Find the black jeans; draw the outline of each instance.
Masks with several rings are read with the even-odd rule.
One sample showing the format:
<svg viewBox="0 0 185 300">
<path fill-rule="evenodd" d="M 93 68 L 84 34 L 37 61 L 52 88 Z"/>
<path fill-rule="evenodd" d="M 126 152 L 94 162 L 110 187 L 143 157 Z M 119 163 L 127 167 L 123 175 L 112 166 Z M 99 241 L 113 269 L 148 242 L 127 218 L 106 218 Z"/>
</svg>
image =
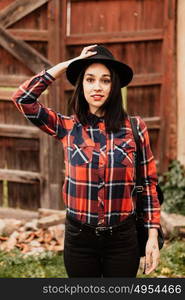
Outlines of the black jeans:
<svg viewBox="0 0 185 300">
<path fill-rule="evenodd" d="M 111 234 L 110 232 L 102 232 L 98 237 L 94 232 L 82 229 L 66 218 L 65 236 L 64 245 L 64 263 L 69 278 L 76 277 L 136 277 L 140 261 L 135 221 L 135 216 L 130 216 L 123 222 L 123 226 L 120 227 Z"/>
</svg>

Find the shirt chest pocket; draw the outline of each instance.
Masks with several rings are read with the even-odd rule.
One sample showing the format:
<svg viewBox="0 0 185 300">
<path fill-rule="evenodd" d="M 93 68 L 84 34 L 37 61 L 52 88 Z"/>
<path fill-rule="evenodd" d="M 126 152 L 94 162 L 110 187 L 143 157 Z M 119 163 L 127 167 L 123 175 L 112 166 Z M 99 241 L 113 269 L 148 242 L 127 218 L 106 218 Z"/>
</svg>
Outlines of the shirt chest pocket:
<svg viewBox="0 0 185 300">
<path fill-rule="evenodd" d="M 93 151 L 94 147 L 94 144 L 95 143 L 86 141 L 81 144 L 73 143 L 68 146 L 64 149 L 65 153 L 66 160 L 73 166 L 84 165 L 85 165 L 91 162 L 92 160 Z"/>
<path fill-rule="evenodd" d="M 134 167 L 135 165 L 136 147 L 134 142 L 132 141 L 129 141 L 125 142 L 114 144 L 114 150 L 113 154 L 114 166 L 120 167 L 121 166 L 130 167 Z"/>
</svg>

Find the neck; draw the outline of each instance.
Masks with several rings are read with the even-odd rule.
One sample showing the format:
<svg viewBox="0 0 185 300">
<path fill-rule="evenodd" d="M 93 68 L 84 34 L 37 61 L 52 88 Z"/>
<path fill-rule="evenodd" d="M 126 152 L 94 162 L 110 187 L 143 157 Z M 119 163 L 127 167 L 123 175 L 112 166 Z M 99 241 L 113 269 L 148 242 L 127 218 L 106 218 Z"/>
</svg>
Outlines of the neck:
<svg viewBox="0 0 185 300">
<path fill-rule="evenodd" d="M 102 117 L 104 115 L 103 112 L 96 110 L 92 110 L 92 108 L 89 112 L 97 116 L 98 117 Z"/>
</svg>

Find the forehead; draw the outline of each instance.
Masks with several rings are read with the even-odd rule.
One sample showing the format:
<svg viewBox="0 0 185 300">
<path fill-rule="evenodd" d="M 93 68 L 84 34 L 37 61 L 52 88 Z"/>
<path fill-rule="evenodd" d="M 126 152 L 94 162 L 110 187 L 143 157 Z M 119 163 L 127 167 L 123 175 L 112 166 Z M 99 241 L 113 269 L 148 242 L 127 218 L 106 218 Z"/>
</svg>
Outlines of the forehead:
<svg viewBox="0 0 185 300">
<path fill-rule="evenodd" d="M 97 75 L 96 74 L 110 75 L 110 71 L 109 70 L 104 64 L 100 63 L 94 63 L 92 64 L 88 67 L 87 68 L 85 72 L 85 76 L 87 74 Z"/>
</svg>

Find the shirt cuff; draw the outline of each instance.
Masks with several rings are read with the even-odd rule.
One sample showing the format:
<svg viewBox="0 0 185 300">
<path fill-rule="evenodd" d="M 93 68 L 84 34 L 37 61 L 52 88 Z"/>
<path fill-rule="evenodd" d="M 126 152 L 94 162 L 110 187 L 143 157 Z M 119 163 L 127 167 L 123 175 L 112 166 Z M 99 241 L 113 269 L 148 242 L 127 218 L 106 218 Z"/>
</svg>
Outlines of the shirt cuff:
<svg viewBox="0 0 185 300">
<path fill-rule="evenodd" d="M 45 70 L 45 74 L 53 81 L 57 79 L 55 78 Z"/>
</svg>

